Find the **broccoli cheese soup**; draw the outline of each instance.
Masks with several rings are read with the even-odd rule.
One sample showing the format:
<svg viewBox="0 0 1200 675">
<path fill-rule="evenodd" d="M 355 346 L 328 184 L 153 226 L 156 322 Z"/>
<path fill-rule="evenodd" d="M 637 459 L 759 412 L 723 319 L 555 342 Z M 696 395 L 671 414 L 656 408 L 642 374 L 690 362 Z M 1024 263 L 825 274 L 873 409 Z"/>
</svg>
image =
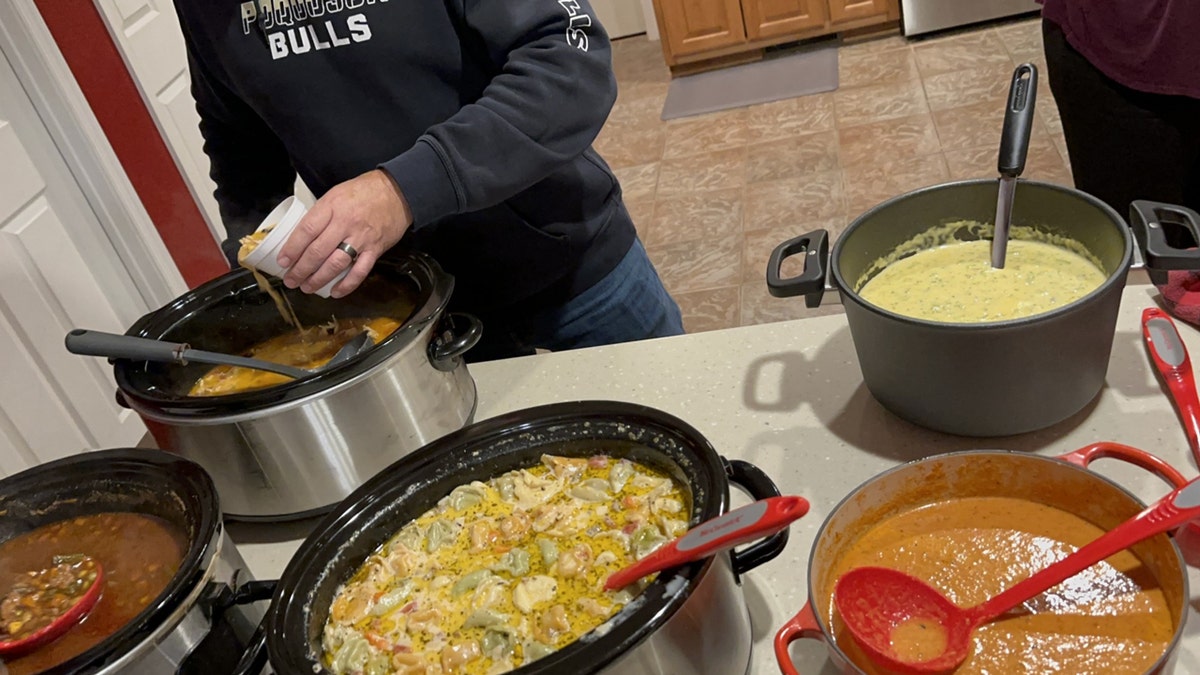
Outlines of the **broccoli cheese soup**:
<svg viewBox="0 0 1200 675">
<path fill-rule="evenodd" d="M 1074 302 L 1100 286 L 1107 277 L 1094 262 L 1065 247 L 1045 242 L 1013 239 L 1008 242 L 1005 268 L 995 269 L 990 264 L 991 240 L 962 241 L 923 250 L 890 263 L 858 290 L 863 299 L 884 309 L 909 317 L 947 323 L 975 323 L 1008 320 L 1037 315 Z"/>
<path fill-rule="evenodd" d="M 690 508 L 682 486 L 669 477 L 645 465 L 601 455 L 583 459 L 543 455 L 541 465 L 458 486 L 432 509 L 406 525 L 371 556 L 336 593 L 323 634 L 323 662 L 335 675 L 500 675 L 569 645 L 613 616 L 649 584 L 652 577 L 615 592 L 603 589 L 607 577 L 687 531 Z"/>
</svg>

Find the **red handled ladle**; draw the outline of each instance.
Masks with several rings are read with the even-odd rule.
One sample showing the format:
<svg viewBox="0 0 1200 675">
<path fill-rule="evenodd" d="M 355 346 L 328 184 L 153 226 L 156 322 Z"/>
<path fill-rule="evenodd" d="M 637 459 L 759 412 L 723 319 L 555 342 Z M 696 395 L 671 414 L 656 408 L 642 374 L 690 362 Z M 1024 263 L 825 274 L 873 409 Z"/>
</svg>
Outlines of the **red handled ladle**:
<svg viewBox="0 0 1200 675">
<path fill-rule="evenodd" d="M 800 496 L 778 496 L 757 501 L 700 524 L 648 556 L 610 575 L 605 586 L 608 591 L 622 588 L 650 574 L 684 564 L 781 531 L 808 512 L 811 504 Z"/>
<path fill-rule="evenodd" d="M 1173 321 L 1168 314 L 1155 307 L 1143 309 L 1142 318 L 1143 338 L 1152 360 L 1169 390 L 1182 421 L 1195 460 L 1200 467 L 1200 409 L 1191 362 L 1186 348 Z"/>
<path fill-rule="evenodd" d="M 986 601 L 971 608 L 960 608 L 925 582 L 899 571 L 877 567 L 858 567 L 840 577 L 835 587 L 834 602 L 839 614 L 856 641 L 873 661 L 886 668 L 902 673 L 927 674 L 946 672 L 958 667 L 969 655 L 971 634 L 976 627 L 1009 611 L 1074 575 L 1147 538 L 1171 530 L 1200 516 L 1200 478 L 1197 478 L 1075 552 Z"/>
<path fill-rule="evenodd" d="M 104 584 L 104 574 L 102 565 L 93 558 L 85 556 L 71 556 L 62 561 L 56 560 L 54 566 L 31 574 L 28 580 L 15 587 L 3 598 L 2 603 L 14 605 L 1 611 L 7 624 L 11 620 L 37 621 L 37 617 L 28 614 L 29 609 L 21 600 L 31 600 L 33 604 L 50 602 L 50 596 L 67 594 L 66 604 L 58 608 L 43 608 L 48 612 L 61 611 L 45 625 L 27 633 L 17 629 L 17 639 L 0 639 L 0 657 L 11 658 L 20 656 L 57 639 L 82 620 L 94 607 L 101 597 Z M 11 624 L 5 626 L 6 632 Z"/>
</svg>

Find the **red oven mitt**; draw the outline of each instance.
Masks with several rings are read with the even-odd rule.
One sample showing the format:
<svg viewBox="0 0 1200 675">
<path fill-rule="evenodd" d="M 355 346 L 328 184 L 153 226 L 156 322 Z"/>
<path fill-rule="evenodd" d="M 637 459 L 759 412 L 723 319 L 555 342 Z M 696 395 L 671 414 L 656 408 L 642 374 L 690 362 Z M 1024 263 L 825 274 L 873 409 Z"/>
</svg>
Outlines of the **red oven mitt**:
<svg viewBox="0 0 1200 675">
<path fill-rule="evenodd" d="M 1155 284 L 1162 295 L 1164 310 L 1179 319 L 1196 326 L 1200 326 L 1200 271 L 1173 270 L 1168 272 L 1166 284 Z"/>
</svg>

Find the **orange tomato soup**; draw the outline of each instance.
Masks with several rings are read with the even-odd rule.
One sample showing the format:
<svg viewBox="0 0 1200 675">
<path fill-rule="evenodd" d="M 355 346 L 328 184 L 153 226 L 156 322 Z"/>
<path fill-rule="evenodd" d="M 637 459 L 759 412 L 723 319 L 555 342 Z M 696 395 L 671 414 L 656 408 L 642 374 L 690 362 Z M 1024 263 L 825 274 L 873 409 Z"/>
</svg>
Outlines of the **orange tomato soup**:
<svg viewBox="0 0 1200 675">
<path fill-rule="evenodd" d="M 1100 528 L 1070 513 L 1031 501 L 1004 497 L 969 497 L 928 505 L 881 520 L 854 543 L 838 562 L 824 595 L 837 645 L 866 673 L 881 673 L 857 647 L 838 616 L 832 602 L 834 583 L 845 571 L 864 566 L 880 566 L 899 570 L 923 579 L 963 608 L 982 602 L 1103 534 Z M 1159 583 L 1131 551 L 1124 551 L 1047 591 L 1018 610 L 979 628 L 973 635 L 972 655 L 954 672 L 962 674 L 1029 673 L 1144 673 L 1161 657 L 1173 638 L 1176 623 Z M 916 652 L 929 645 L 893 643 L 899 653 Z M 910 638 L 921 642 L 931 636 L 908 630 Z"/>
</svg>

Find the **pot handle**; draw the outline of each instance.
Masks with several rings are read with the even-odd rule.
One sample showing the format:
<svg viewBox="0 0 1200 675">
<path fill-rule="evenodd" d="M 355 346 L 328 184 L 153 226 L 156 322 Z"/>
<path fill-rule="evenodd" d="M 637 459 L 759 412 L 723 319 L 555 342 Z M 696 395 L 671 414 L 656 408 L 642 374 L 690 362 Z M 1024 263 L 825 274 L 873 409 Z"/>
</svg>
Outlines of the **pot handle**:
<svg viewBox="0 0 1200 675">
<path fill-rule="evenodd" d="M 266 625 L 270 615 L 269 610 L 260 622 L 252 636 L 246 650 L 236 665 L 230 675 L 260 675 L 267 664 L 268 654 L 266 647 Z"/>
<path fill-rule="evenodd" d="M 458 367 L 462 361 L 461 355 L 477 344 L 482 335 L 482 324 L 478 318 L 464 313 L 448 313 L 442 320 L 433 339 L 428 348 L 428 356 L 431 363 L 437 370 L 448 372 Z"/>
<path fill-rule="evenodd" d="M 1150 471 L 1177 489 L 1182 487 L 1188 483 L 1181 473 L 1164 460 L 1148 452 L 1129 446 L 1111 442 L 1097 442 L 1069 453 L 1056 457 L 1060 460 L 1087 469 L 1094 460 L 1105 458 L 1118 459 Z"/>
<path fill-rule="evenodd" d="M 806 307 L 815 308 L 820 306 L 825 290 L 825 284 L 827 275 L 825 267 L 829 256 L 829 243 L 827 230 L 819 229 L 784 242 L 777 246 L 772 253 L 769 260 L 766 273 L 767 286 L 771 295 L 777 297 L 792 297 L 805 294 Z M 793 255 L 802 252 L 806 253 L 804 271 L 798 276 L 787 279 L 782 278 L 782 262 Z"/>
<path fill-rule="evenodd" d="M 266 649 L 266 627 L 270 614 L 268 609 L 252 635 L 241 658 L 230 675 L 259 675 L 266 666 L 268 653 Z M 256 581 L 248 582 L 239 586 L 225 602 L 223 608 L 272 599 L 278 584 L 277 580 Z"/>
<path fill-rule="evenodd" d="M 823 634 L 816 620 L 815 614 L 810 601 L 777 632 L 774 639 L 774 650 L 780 670 L 784 675 L 799 675 L 789 653 L 789 647 L 791 643 L 799 639 L 813 639 L 824 640 Z"/>
<path fill-rule="evenodd" d="M 778 556 L 786 546 L 789 536 L 789 527 L 783 530 L 743 549 L 730 551 L 733 573 L 738 576 L 763 564 Z M 745 489 L 755 500 L 759 500 L 781 496 L 779 489 L 771 479 L 757 466 L 742 460 L 724 460 L 726 473 L 729 480 Z"/>
<path fill-rule="evenodd" d="M 1200 242 L 1200 214 L 1188 208 L 1164 203 L 1145 200 L 1134 200 L 1130 206 L 1130 225 L 1146 266 L 1149 271 L 1180 270 L 1200 270 L 1200 248 L 1179 248 L 1171 244 L 1163 224 L 1187 229 L 1194 241 Z"/>
</svg>

